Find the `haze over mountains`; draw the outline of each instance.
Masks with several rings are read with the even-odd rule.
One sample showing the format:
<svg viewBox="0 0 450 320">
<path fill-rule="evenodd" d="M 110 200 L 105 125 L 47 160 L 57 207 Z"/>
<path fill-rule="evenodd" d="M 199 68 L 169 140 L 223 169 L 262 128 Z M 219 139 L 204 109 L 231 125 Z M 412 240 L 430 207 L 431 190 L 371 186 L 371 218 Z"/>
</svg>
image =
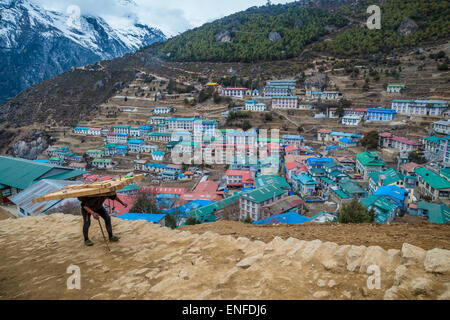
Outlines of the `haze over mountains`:
<svg viewBox="0 0 450 320">
<path fill-rule="evenodd" d="M 0 62 L 0 103 L 16 95 L 23 90 L 63 72 L 73 67 L 83 66 L 97 61 L 115 58 L 136 50 L 152 43 L 166 40 L 165 35 L 159 30 L 131 20 L 129 25 L 123 28 L 113 27 L 100 17 L 91 15 L 82 15 L 78 17 L 76 8 L 63 12 L 48 11 L 31 0 L 9 0 L 0 2 L 0 54 L 2 58 Z M 122 1 L 118 3 L 125 6 L 127 2 Z"/>
</svg>

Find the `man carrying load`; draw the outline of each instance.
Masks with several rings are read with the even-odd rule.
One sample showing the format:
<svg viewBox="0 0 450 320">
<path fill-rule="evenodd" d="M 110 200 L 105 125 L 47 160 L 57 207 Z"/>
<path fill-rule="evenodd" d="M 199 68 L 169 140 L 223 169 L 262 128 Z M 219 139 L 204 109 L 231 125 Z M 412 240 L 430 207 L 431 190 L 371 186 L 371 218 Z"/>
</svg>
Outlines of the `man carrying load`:
<svg viewBox="0 0 450 320">
<path fill-rule="evenodd" d="M 92 246 L 93 242 L 89 239 L 88 234 L 91 221 L 91 215 L 95 218 L 93 219 L 99 220 L 99 217 L 102 217 L 105 223 L 109 238 L 109 241 L 113 242 L 117 242 L 120 238 L 114 235 L 112 229 L 111 218 L 103 206 L 104 201 L 108 199 L 120 202 L 125 208 L 128 205 L 124 203 L 115 194 L 111 196 L 80 197 L 78 199 L 81 203 L 81 210 L 83 218 L 83 234 L 86 247 L 87 246 Z"/>
</svg>

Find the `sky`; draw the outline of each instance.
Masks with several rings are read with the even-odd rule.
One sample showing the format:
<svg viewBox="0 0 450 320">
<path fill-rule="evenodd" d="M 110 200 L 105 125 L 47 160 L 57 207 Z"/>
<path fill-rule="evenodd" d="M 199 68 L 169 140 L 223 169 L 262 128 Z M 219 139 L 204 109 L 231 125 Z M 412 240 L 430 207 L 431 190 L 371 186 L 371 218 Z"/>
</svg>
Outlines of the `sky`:
<svg viewBox="0 0 450 320">
<path fill-rule="evenodd" d="M 63 12 L 67 12 L 68 8 L 74 5 L 79 7 L 82 15 L 87 14 L 100 16 L 113 26 L 124 26 L 131 21 L 137 21 L 152 27 L 156 27 L 163 31 L 168 37 L 174 36 L 189 29 L 200 26 L 203 24 L 245 9 L 254 6 L 260 6 L 266 4 L 267 0 L 226 0 L 222 1 L 200 0 L 33 0 L 47 9 Z M 292 0 L 271 0 L 273 4 L 293 2 Z"/>
</svg>

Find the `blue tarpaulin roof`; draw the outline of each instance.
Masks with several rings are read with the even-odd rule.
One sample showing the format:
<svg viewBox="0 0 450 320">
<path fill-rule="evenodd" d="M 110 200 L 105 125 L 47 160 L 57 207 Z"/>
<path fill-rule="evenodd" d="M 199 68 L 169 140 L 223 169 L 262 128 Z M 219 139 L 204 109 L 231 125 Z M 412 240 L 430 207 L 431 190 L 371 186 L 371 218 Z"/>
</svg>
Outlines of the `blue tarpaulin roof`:
<svg viewBox="0 0 450 320">
<path fill-rule="evenodd" d="M 166 214 L 156 214 L 138 213 L 127 213 L 120 216 L 119 217 L 120 219 L 127 220 L 135 221 L 138 220 L 143 220 L 154 223 L 159 223 L 164 217 L 165 219 Z"/>
<path fill-rule="evenodd" d="M 290 212 L 286 213 L 277 215 L 273 215 L 270 217 L 266 219 L 253 222 L 254 225 L 263 225 L 280 223 L 285 224 L 300 224 L 311 221 L 310 220 L 310 218 L 301 215 L 295 212 Z"/>
</svg>

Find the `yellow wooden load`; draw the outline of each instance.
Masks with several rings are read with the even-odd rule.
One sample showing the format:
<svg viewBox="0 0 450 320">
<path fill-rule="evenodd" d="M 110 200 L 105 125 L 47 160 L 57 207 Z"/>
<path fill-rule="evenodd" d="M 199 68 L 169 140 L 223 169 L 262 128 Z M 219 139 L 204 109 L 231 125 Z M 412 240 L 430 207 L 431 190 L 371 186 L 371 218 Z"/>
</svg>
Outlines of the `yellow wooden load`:
<svg viewBox="0 0 450 320">
<path fill-rule="evenodd" d="M 141 180 L 144 178 L 144 175 L 136 175 L 132 177 L 126 177 L 107 181 L 97 182 L 86 184 L 75 185 L 67 186 L 59 190 L 40 197 L 35 198 L 31 201 L 35 202 L 42 202 L 63 199 L 83 197 L 108 196 L 114 195 L 118 191 L 129 185 Z"/>
</svg>

